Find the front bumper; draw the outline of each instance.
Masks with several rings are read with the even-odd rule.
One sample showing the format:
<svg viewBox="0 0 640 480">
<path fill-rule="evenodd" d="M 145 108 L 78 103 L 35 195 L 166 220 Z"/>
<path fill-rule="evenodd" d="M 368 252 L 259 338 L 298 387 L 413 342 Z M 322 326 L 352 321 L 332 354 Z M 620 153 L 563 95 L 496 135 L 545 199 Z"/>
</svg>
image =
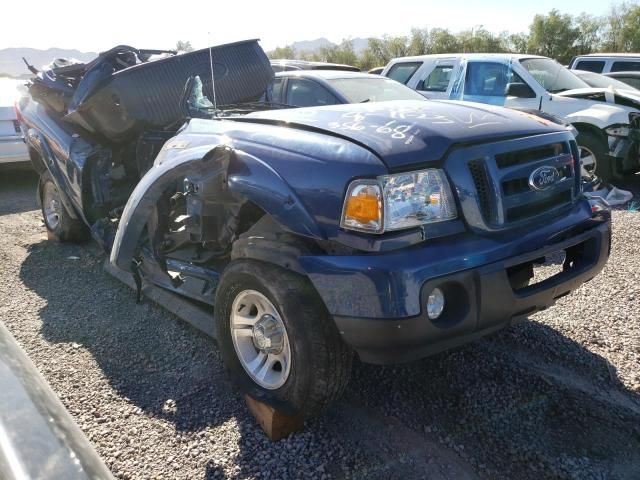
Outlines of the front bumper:
<svg viewBox="0 0 640 480">
<path fill-rule="evenodd" d="M 399 311 L 417 303 L 418 312 L 409 316 L 357 316 L 341 313 L 348 310 L 356 312 L 367 311 L 363 304 L 372 304 L 371 298 L 360 296 L 353 289 L 362 283 L 355 274 L 350 277 L 333 277 L 333 287 L 342 291 L 344 298 L 350 298 L 353 307 L 342 305 L 338 313 L 329 308 L 344 340 L 356 350 L 363 361 L 371 363 L 393 363 L 413 360 L 463 344 L 527 318 L 531 314 L 549 307 L 559 298 L 566 295 L 591 279 L 601 271 L 609 257 L 611 234 L 609 214 L 592 219 L 564 232 L 553 241 L 527 252 L 480 264 L 469 269 L 444 271 L 437 275 L 413 275 L 417 272 L 429 272 L 431 266 L 421 265 L 418 255 L 413 255 L 414 269 L 407 271 L 392 269 L 377 275 L 392 275 L 394 281 L 389 282 L 392 291 L 380 294 L 385 298 L 395 297 Z M 572 261 L 565 264 L 563 271 L 539 283 L 523 288 L 514 287 L 514 267 L 527 264 L 563 249 Z M 446 305 L 442 316 L 434 321 L 428 319 L 425 308 L 427 297 L 434 287 L 440 287 L 445 293 Z M 371 262 L 368 272 L 360 272 L 376 276 L 376 266 L 384 255 L 377 255 Z M 326 289 L 318 285 L 319 276 L 311 274 L 310 278 L 322 296 Z M 445 258 L 431 262 L 441 265 L 447 265 Z"/>
<path fill-rule="evenodd" d="M 632 113 L 630 117 L 629 137 L 621 137 L 607 136 L 610 157 L 614 167 L 612 173 L 619 176 L 630 174 L 640 171 L 640 117 Z"/>
</svg>

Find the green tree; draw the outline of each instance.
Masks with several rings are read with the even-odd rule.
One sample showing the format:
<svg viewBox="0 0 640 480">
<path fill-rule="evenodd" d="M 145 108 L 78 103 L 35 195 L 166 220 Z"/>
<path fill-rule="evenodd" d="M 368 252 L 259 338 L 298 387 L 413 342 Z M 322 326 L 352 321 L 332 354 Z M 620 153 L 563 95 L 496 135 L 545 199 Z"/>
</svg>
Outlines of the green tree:
<svg viewBox="0 0 640 480">
<path fill-rule="evenodd" d="M 408 42 L 408 54 L 413 56 L 422 55 L 429 53 L 429 44 L 430 34 L 429 29 L 425 28 L 412 28 L 411 31 Z"/>
<path fill-rule="evenodd" d="M 633 3 L 635 4 L 622 3 L 623 7 L 621 9 L 622 18 L 619 42 L 619 49 L 623 52 L 630 52 L 640 50 L 640 5 Z"/>
<path fill-rule="evenodd" d="M 499 53 L 507 50 L 506 46 L 501 35 L 496 35 L 492 33 L 480 26 L 481 27 L 459 32 L 456 36 L 459 51 L 469 53 Z"/>
<path fill-rule="evenodd" d="M 621 12 L 626 4 L 620 4 L 615 6 L 611 6 L 609 13 L 604 20 L 604 49 L 611 52 L 617 52 L 620 50 L 621 42 L 621 34 L 623 23 L 623 13 Z"/>
<path fill-rule="evenodd" d="M 176 43 L 175 50 L 181 52 L 190 52 L 194 50 L 190 42 L 191 41 L 186 41 L 178 40 Z"/>
<path fill-rule="evenodd" d="M 290 46 L 286 46 L 284 47 L 278 47 L 271 51 L 267 54 L 270 59 L 292 59 L 296 58 L 294 49 Z"/>
<path fill-rule="evenodd" d="M 391 37 L 387 36 L 388 37 L 383 37 L 387 44 L 387 50 L 391 58 L 403 57 L 409 55 L 408 37 L 404 36 L 395 36 Z"/>
<path fill-rule="evenodd" d="M 361 57 L 361 60 L 357 62 L 361 69 L 367 69 L 375 66 L 382 66 L 387 64 L 391 59 L 411 55 L 417 54 L 411 47 L 408 36 L 388 36 L 386 35 L 381 38 L 369 38 L 368 45 Z M 415 36 L 412 40 L 418 41 Z M 418 48 L 417 42 L 414 47 Z"/>
<path fill-rule="evenodd" d="M 567 63 L 575 53 L 574 44 L 578 38 L 580 32 L 574 26 L 573 18 L 567 14 L 561 14 L 558 10 L 554 9 L 546 15 L 535 15 L 530 30 L 528 47 L 530 52 L 550 57 L 555 59 L 562 63 Z"/>
<path fill-rule="evenodd" d="M 429 54 L 448 53 L 457 53 L 462 51 L 461 42 L 459 36 L 454 35 L 447 29 L 435 28 L 430 31 L 429 42 Z"/>
<path fill-rule="evenodd" d="M 580 55 L 587 54 L 598 51 L 602 47 L 603 39 L 604 22 L 603 18 L 581 13 L 575 20 L 575 26 L 578 34 L 575 43 L 575 54 Z"/>
<path fill-rule="evenodd" d="M 524 33 L 517 33 L 515 34 L 508 34 L 505 41 L 506 50 L 510 52 L 523 54 L 528 53 L 529 49 L 529 38 L 528 34 Z"/>
<path fill-rule="evenodd" d="M 388 50 L 387 45 L 384 39 L 376 38 L 369 38 L 367 47 L 363 53 L 363 57 L 367 60 L 367 63 L 376 66 L 386 65 L 391 58 L 391 56 Z"/>
<path fill-rule="evenodd" d="M 640 6 L 637 1 L 624 1 L 613 6 L 608 15 L 600 17 L 583 13 L 577 16 L 572 16 L 553 9 L 547 14 L 539 14 L 534 16 L 529 32 L 513 33 L 505 31 L 496 34 L 480 26 L 455 33 L 441 28 L 413 27 L 407 36 L 394 36 L 384 35 L 380 38 L 369 38 L 367 48 L 358 55 L 354 52 L 352 42 L 346 38 L 338 45 L 326 47 L 314 52 L 296 52 L 290 47 L 280 47 L 268 53 L 270 58 L 293 58 L 351 64 L 365 70 L 378 66 L 386 65 L 391 59 L 411 55 L 472 52 L 494 52 L 535 53 L 553 58 L 563 63 L 568 62 L 572 56 L 605 50 L 613 52 L 640 51 Z"/>
<path fill-rule="evenodd" d="M 360 55 L 356 64 L 357 67 L 364 71 L 370 70 L 371 68 L 383 66 L 387 63 L 381 61 L 375 56 L 369 48 L 366 48 Z"/>
<path fill-rule="evenodd" d="M 353 44 L 351 40 L 344 40 L 338 45 L 334 45 L 326 47 L 321 47 L 318 53 L 321 61 L 332 63 L 337 63 L 341 64 L 354 65 L 359 61 L 353 49 Z"/>
</svg>

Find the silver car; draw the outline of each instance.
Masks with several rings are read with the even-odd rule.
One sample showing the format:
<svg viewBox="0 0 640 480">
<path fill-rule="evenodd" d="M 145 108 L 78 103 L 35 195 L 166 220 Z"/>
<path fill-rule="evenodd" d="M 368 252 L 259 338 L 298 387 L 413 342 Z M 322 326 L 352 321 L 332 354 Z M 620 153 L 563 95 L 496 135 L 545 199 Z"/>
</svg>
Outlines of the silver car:
<svg viewBox="0 0 640 480">
<path fill-rule="evenodd" d="M 29 157 L 27 147 L 23 141 L 14 105 L 20 94 L 18 89 L 22 82 L 14 79 L 0 78 L 0 164 L 29 161 Z"/>
</svg>

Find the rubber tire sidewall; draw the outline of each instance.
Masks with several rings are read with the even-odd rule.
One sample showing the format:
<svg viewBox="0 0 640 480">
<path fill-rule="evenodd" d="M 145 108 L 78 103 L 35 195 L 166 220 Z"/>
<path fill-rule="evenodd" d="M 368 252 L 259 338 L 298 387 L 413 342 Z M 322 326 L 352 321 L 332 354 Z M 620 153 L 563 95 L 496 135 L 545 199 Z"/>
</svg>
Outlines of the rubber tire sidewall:
<svg viewBox="0 0 640 480">
<path fill-rule="evenodd" d="M 608 154 L 608 147 L 603 139 L 594 133 L 587 131 L 579 131 L 576 141 L 579 147 L 583 146 L 589 149 L 596 157 L 596 166 L 595 175 L 603 180 L 611 180 L 614 176 L 614 160 Z"/>
<path fill-rule="evenodd" d="M 41 211 L 46 229 L 53 234 L 55 238 L 62 242 L 80 242 L 86 240 L 88 236 L 88 232 L 87 228 L 83 222 L 77 219 L 72 218 L 65 206 L 61 201 L 58 187 L 55 182 L 48 171 L 41 175 L 40 182 L 40 195 Z M 52 229 L 48 224 L 46 218 L 44 200 L 43 196 L 45 189 L 47 183 L 51 183 L 58 193 L 58 200 L 60 204 L 59 220 L 56 228 Z"/>
<path fill-rule="evenodd" d="M 227 369 L 243 392 L 277 409 L 293 414 L 316 415 L 340 394 L 347 382 L 342 379 L 331 379 L 333 372 L 327 371 L 323 350 L 332 348 L 338 350 L 346 348 L 341 342 L 337 329 L 317 294 L 306 278 L 276 266 L 254 260 L 235 260 L 225 271 L 216 293 L 215 312 L 217 341 Z M 245 290 L 255 290 L 266 296 L 276 308 L 286 328 L 291 350 L 291 369 L 285 384 L 278 389 L 268 390 L 256 384 L 246 372 L 237 356 L 230 333 L 230 318 L 232 305 L 238 293 Z M 338 390 L 335 394 L 321 399 L 316 395 L 318 388 L 325 391 Z M 351 369 L 351 359 L 346 369 Z M 322 341 L 327 345 L 321 346 Z"/>
</svg>

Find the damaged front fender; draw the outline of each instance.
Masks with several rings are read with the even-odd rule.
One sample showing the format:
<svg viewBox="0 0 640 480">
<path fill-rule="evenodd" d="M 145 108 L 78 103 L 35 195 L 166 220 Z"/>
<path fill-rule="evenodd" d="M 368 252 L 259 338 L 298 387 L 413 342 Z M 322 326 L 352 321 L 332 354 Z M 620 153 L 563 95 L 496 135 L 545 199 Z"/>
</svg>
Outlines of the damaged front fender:
<svg viewBox="0 0 640 480">
<path fill-rule="evenodd" d="M 191 227 L 197 227 L 201 233 L 206 231 L 203 224 L 209 218 L 220 216 L 220 212 L 211 211 L 224 202 L 240 206 L 248 201 L 258 207 L 289 231 L 309 238 L 324 239 L 324 235 L 295 193 L 278 173 L 266 163 L 247 153 L 222 145 L 215 146 L 207 145 L 187 150 L 155 165 L 141 180 L 132 193 L 123 211 L 111 250 L 110 262 L 119 268 L 128 271 L 132 271 L 132 262 L 136 257 L 144 230 L 163 198 L 182 184 L 186 190 L 182 193 L 190 196 L 187 205 L 192 217 L 188 220 Z M 205 232 L 197 236 L 199 243 L 207 240 Z M 235 238 L 235 231 L 225 238 Z"/>
</svg>

